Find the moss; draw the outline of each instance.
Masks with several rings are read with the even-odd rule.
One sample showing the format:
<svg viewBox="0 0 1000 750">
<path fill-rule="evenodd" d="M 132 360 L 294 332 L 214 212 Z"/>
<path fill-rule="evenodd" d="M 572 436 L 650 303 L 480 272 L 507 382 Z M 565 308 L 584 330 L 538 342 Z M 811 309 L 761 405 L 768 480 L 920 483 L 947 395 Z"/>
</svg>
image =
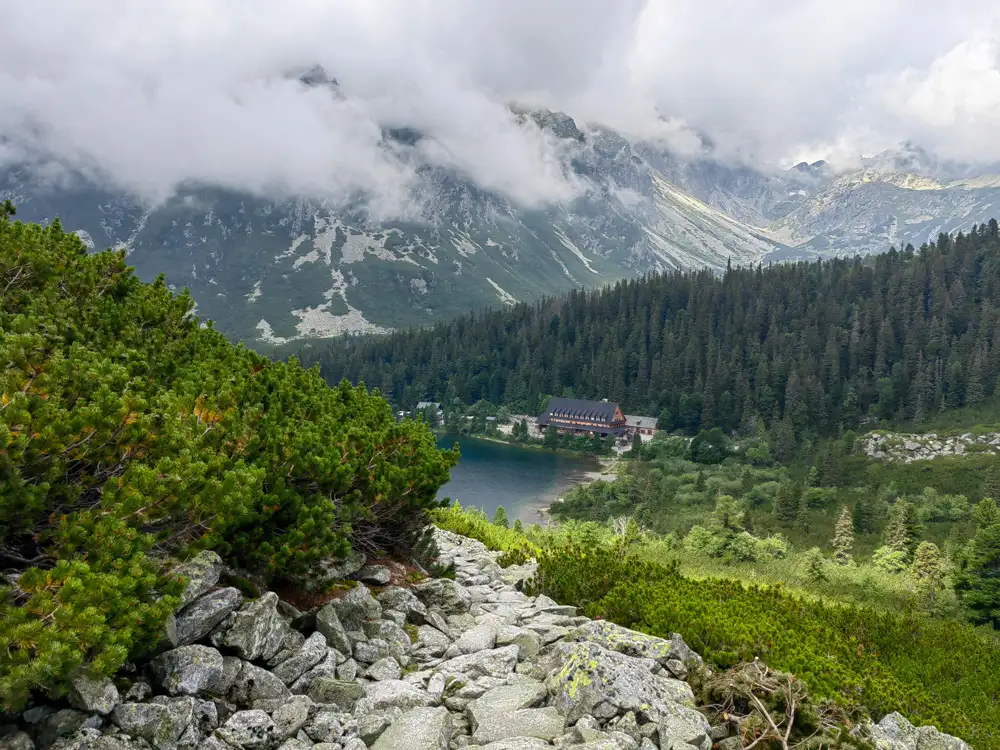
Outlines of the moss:
<svg viewBox="0 0 1000 750">
<path fill-rule="evenodd" d="M 418 641 L 418 628 L 415 624 L 408 623 L 403 627 L 404 631 L 409 638 L 412 644 L 416 644 Z"/>
<path fill-rule="evenodd" d="M 244 576 L 231 574 L 226 576 L 225 581 L 228 585 L 237 589 L 248 599 L 257 599 L 262 595 L 257 586 Z"/>
</svg>

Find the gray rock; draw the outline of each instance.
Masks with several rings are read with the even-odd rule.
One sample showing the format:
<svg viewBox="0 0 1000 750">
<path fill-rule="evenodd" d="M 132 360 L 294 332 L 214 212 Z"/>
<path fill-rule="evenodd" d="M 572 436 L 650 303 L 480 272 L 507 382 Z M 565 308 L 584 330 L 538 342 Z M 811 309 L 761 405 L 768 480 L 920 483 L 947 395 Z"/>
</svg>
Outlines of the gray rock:
<svg viewBox="0 0 1000 750">
<path fill-rule="evenodd" d="M 318 712 L 311 722 L 305 727 L 305 732 L 313 741 L 326 743 L 338 740 L 343 735 L 343 727 L 340 720 L 341 715 L 334 711 L 327 710 L 323 710 Z"/>
<path fill-rule="evenodd" d="M 673 748 L 680 742 L 704 750 L 711 750 L 713 742 L 710 735 L 711 728 L 705 716 L 692 708 L 681 705 L 668 703 L 664 706 L 658 725 L 661 748 Z"/>
<path fill-rule="evenodd" d="M 324 561 L 321 565 L 326 576 L 335 579 L 343 579 L 353 575 L 362 569 L 366 561 L 365 555 L 352 549 L 348 552 L 347 556 L 341 559 Z"/>
<path fill-rule="evenodd" d="M 386 657 L 375 662 L 366 670 L 365 675 L 367 679 L 376 681 L 389 680 L 397 680 L 401 678 L 401 669 L 399 664 L 393 657 Z"/>
<path fill-rule="evenodd" d="M 324 635 L 329 646 L 346 655 L 350 656 L 353 652 L 353 646 L 337 614 L 337 610 L 332 604 L 328 604 L 316 613 L 315 624 L 316 630 Z"/>
<path fill-rule="evenodd" d="M 427 692 L 401 680 L 387 680 L 379 682 L 365 683 L 364 691 L 365 708 L 380 710 L 391 708 L 409 709 L 419 707 L 433 706 L 434 700 Z"/>
<path fill-rule="evenodd" d="M 587 641 L 596 643 L 606 649 L 635 657 L 652 659 L 662 664 L 677 657 L 677 653 L 672 653 L 670 641 L 629 630 L 606 620 L 594 620 L 574 629 L 566 637 L 566 641 Z"/>
<path fill-rule="evenodd" d="M 359 735 L 366 745 L 372 745 L 390 724 L 390 722 L 384 714 L 376 713 L 368 713 L 358 718 L 358 729 Z"/>
<path fill-rule="evenodd" d="M 451 640 L 443 632 L 436 628 L 429 625 L 421 625 L 418 629 L 418 643 L 425 648 L 430 655 L 435 656 L 440 656 L 448 649 L 451 644 Z"/>
<path fill-rule="evenodd" d="M 115 724 L 127 734 L 147 740 L 157 750 L 173 750 L 192 721 L 195 707 L 195 699 L 190 697 L 172 698 L 159 703 L 121 703 L 112 711 L 112 718 Z"/>
<path fill-rule="evenodd" d="M 454 644 L 462 654 L 466 654 L 493 649 L 496 645 L 497 635 L 502 623 L 492 619 L 487 619 L 473 628 L 462 633 L 462 634 Z"/>
<path fill-rule="evenodd" d="M 208 593 L 197 598 L 175 615 L 174 643 L 178 646 L 190 644 L 202 639 L 239 607 L 244 597 L 237 589 L 230 587 Z"/>
<path fill-rule="evenodd" d="M 388 643 L 393 654 L 398 655 L 405 654 L 410 648 L 412 644 L 409 636 L 403 628 L 393 621 L 387 619 L 376 621 L 375 626 L 368 629 L 372 631 L 368 636 L 373 639 L 378 638 Z"/>
<path fill-rule="evenodd" d="M 223 656 L 223 674 L 217 681 L 208 687 L 207 692 L 213 695 L 221 697 L 226 695 L 231 689 L 243 669 L 244 661 L 238 657 L 232 656 Z"/>
<path fill-rule="evenodd" d="M 308 742 L 297 738 L 288 738 L 279 746 L 279 750 L 309 750 L 315 746 Z M 340 750 L 339 745 L 329 745 L 326 747 L 330 750 Z"/>
<path fill-rule="evenodd" d="M 309 688 L 309 697 L 317 703 L 332 704 L 348 712 L 352 710 L 355 704 L 364 694 L 364 688 L 356 682 L 339 680 L 329 677 L 318 677 Z"/>
<path fill-rule="evenodd" d="M 85 713 L 71 709 L 63 709 L 44 716 L 38 724 L 36 735 L 37 745 L 43 750 L 61 738 L 72 735 L 79 730 L 88 717 Z"/>
<path fill-rule="evenodd" d="M 304 646 L 306 639 L 304 634 L 290 627 L 286 634 L 279 651 L 266 662 L 268 668 L 272 668 L 282 663 L 293 656 Z"/>
<path fill-rule="evenodd" d="M 382 591 L 376 598 L 385 610 L 395 610 L 403 613 L 409 622 L 419 625 L 423 624 L 427 611 L 426 605 L 418 599 L 414 593 L 408 589 L 393 586 Z"/>
<path fill-rule="evenodd" d="M 97 728 L 93 727 L 83 727 L 71 736 L 62 738 L 56 741 L 51 750 L 91 750 L 96 747 L 103 736 Z"/>
<path fill-rule="evenodd" d="M 415 586 L 414 590 L 419 598 L 427 605 L 437 607 L 448 614 L 457 614 L 469 611 L 472 601 L 472 595 L 462 586 L 451 579 L 435 579 Z"/>
<path fill-rule="evenodd" d="M 460 672 L 475 677 L 483 676 L 498 677 L 505 677 L 513 671 L 519 655 L 519 649 L 515 644 L 495 649 L 459 656 L 441 663 L 438 667 L 442 672 Z"/>
<path fill-rule="evenodd" d="M 153 694 L 153 690 L 150 684 L 144 680 L 137 680 L 129 686 L 125 696 L 125 700 L 131 702 L 143 702 Z"/>
<path fill-rule="evenodd" d="M 25 723 L 32 725 L 37 724 L 49 716 L 55 713 L 55 709 L 49 706 L 42 705 L 31 708 L 24 711 L 21 716 Z"/>
<path fill-rule="evenodd" d="M 243 605 L 240 610 L 232 614 L 213 635 L 212 642 L 216 647 L 231 649 L 242 658 L 251 661 L 271 658 L 280 650 L 290 628 L 278 612 L 276 606 L 279 597 L 272 592 L 267 592 L 260 599 Z"/>
<path fill-rule="evenodd" d="M 363 582 L 374 585 L 384 586 L 390 583 L 391 577 L 391 573 L 388 567 L 381 565 L 366 565 L 357 573 L 357 578 Z"/>
<path fill-rule="evenodd" d="M 373 746 L 373 750 L 399 750 L 403 748 L 410 750 L 448 750 L 452 732 L 452 722 L 450 713 L 443 707 L 435 708 L 414 708 L 407 711 L 379 736 Z"/>
<path fill-rule="evenodd" d="M 678 659 L 686 664 L 692 662 L 699 664 L 703 663 L 702 657 L 698 654 L 688 647 L 681 635 L 677 633 L 672 633 L 670 637 L 671 649 L 672 658 Z"/>
<path fill-rule="evenodd" d="M 287 685 L 291 685 L 307 671 L 324 659 L 327 654 L 328 649 L 326 637 L 320 631 L 312 634 L 295 654 L 272 669 L 272 673 Z"/>
<path fill-rule="evenodd" d="M 27 733 L 23 731 L 16 731 L 11 734 L 4 736 L 0 736 L 0 750 L 35 750 L 35 743 Z"/>
<path fill-rule="evenodd" d="M 374 638 L 368 641 L 359 642 L 354 645 L 354 657 L 359 663 L 366 664 L 372 664 L 381 659 L 390 656 L 391 652 L 389 645 L 386 641 L 380 638 Z"/>
<path fill-rule="evenodd" d="M 253 706 L 256 702 L 264 700 L 286 700 L 291 694 L 289 689 L 280 679 L 270 672 L 250 663 L 245 662 L 229 693 L 229 698 L 239 706 Z"/>
<path fill-rule="evenodd" d="M 501 628 L 497 631 L 495 645 L 499 647 L 510 645 L 517 645 L 519 652 L 519 660 L 522 661 L 534 658 L 539 652 L 541 648 L 541 639 L 537 633 L 531 630 L 515 626 L 508 625 Z"/>
<path fill-rule="evenodd" d="M 600 715 L 595 709 L 605 703 L 610 713 L 642 712 L 655 722 L 666 711 L 667 704 L 680 703 L 694 707 L 693 693 L 686 683 L 653 672 L 654 661 L 627 656 L 615 651 L 610 651 L 593 642 L 557 643 L 545 660 L 550 670 L 548 686 L 554 705 L 567 716 L 567 721 L 574 722 L 585 714 Z"/>
<path fill-rule="evenodd" d="M 330 602 L 329 606 L 333 608 L 340 623 L 346 631 L 363 631 L 365 620 L 381 620 L 382 607 L 365 586 L 360 584 L 349 590 L 342 598 Z M 340 650 L 335 643 L 330 645 Z"/>
<path fill-rule="evenodd" d="M 447 684 L 445 676 L 439 672 L 435 672 L 429 679 L 427 683 L 427 692 L 436 700 L 440 700 L 444 693 Z"/>
<path fill-rule="evenodd" d="M 342 664 L 336 667 L 336 677 L 341 680 L 353 681 L 357 677 L 358 671 L 358 663 L 353 659 L 348 659 Z"/>
<path fill-rule="evenodd" d="M 367 750 L 365 743 L 360 738 L 350 738 L 343 742 L 342 750 Z M 316 750 L 319 750 L 318 746 Z"/>
<path fill-rule="evenodd" d="M 203 740 L 201 744 L 198 746 L 198 750 L 232 750 L 232 748 L 222 740 L 214 735 L 211 735 Z"/>
<path fill-rule="evenodd" d="M 484 744 L 513 737 L 532 737 L 545 740 L 551 740 L 565 732 L 565 721 L 555 708 L 534 708 L 547 696 L 547 690 L 541 682 L 525 681 L 494 688 L 469 704 L 467 710 L 474 743 Z"/>
<path fill-rule="evenodd" d="M 970 746 L 958 738 L 942 733 L 933 726 L 914 727 L 907 719 L 896 711 L 883 717 L 878 724 L 870 728 L 871 739 L 879 750 L 971 750 Z"/>
<path fill-rule="evenodd" d="M 313 705 L 312 701 L 306 696 L 293 696 L 290 700 L 286 701 L 279 708 L 272 712 L 271 716 L 282 737 L 290 737 L 296 734 L 305 724 L 308 719 L 310 711 Z"/>
<path fill-rule="evenodd" d="M 151 670 L 158 683 L 171 695 L 195 695 L 220 682 L 225 674 L 223 656 L 214 648 L 198 645 L 186 645 L 166 652 L 156 657 L 150 664 Z"/>
<path fill-rule="evenodd" d="M 119 692 L 110 678 L 93 678 L 85 676 L 79 676 L 72 680 L 72 689 L 70 695 L 70 702 L 72 706 L 86 712 L 108 715 L 120 701 Z"/>
<path fill-rule="evenodd" d="M 172 573 L 187 580 L 187 586 L 181 596 L 180 606 L 184 607 L 216 585 L 221 575 L 223 568 L 223 563 L 218 554 L 212 551 L 202 551 L 197 556 L 175 568 Z"/>
<path fill-rule="evenodd" d="M 269 750 L 278 746 L 282 738 L 279 730 L 272 720 L 263 710 L 246 710 L 237 712 L 230 717 L 223 727 L 218 730 L 218 736 L 231 745 L 248 750 Z"/>
<path fill-rule="evenodd" d="M 535 738 L 521 737 L 513 737 L 490 743 L 484 746 L 477 746 L 479 750 L 549 750 L 552 746 L 549 742 Z"/>
</svg>

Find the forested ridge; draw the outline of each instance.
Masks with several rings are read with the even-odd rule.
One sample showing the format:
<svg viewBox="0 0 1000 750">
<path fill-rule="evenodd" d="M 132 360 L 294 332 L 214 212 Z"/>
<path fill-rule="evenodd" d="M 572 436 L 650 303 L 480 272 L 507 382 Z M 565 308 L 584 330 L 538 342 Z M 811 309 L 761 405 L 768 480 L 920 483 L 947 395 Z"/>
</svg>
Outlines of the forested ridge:
<svg viewBox="0 0 1000 750">
<path fill-rule="evenodd" d="M 995 219 L 955 236 L 941 235 L 936 243 L 868 257 L 729 269 L 722 277 L 707 271 L 678 272 L 627 281 L 596 291 L 573 291 L 565 297 L 468 314 L 430 328 L 374 337 L 352 337 L 300 347 L 302 361 L 319 364 L 328 383 L 345 378 L 371 386 L 399 405 L 411 406 L 421 399 L 473 403 L 481 399 L 529 411 L 537 411 L 545 394 L 619 400 L 626 412 L 662 415 L 664 427 L 692 432 L 714 426 L 751 433 L 761 424 L 791 438 L 832 434 L 870 418 L 907 419 L 919 424 L 941 409 L 977 404 L 994 393 L 1000 369 L 1000 239 Z"/>
</svg>

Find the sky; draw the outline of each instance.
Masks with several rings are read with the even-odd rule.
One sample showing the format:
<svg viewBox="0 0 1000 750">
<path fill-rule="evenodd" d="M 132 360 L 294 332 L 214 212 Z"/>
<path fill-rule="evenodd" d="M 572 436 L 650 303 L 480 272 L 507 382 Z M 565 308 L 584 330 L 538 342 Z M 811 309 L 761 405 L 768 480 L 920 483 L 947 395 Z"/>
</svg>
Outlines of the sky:
<svg viewBox="0 0 1000 750">
<path fill-rule="evenodd" d="M 507 108 L 511 101 L 566 111 L 582 123 L 602 124 L 681 152 L 697 150 L 707 136 L 717 158 L 774 168 L 821 157 L 843 166 L 909 139 L 941 158 L 985 164 L 1000 162 L 1000 6 L 995 0 L 313 0 L 92 0 L 4 0 L 0 30 L 0 164 L 28 160 L 81 170 L 152 200 L 165 198 L 185 182 L 202 182 L 258 193 L 343 198 L 364 190 L 387 212 L 399 211 L 417 180 L 417 164 L 447 167 L 529 206 L 570 198 L 581 188 L 565 166 L 565 146 L 537 129 L 518 126 Z M 415 126 L 427 136 L 413 153 L 387 147 L 381 137 L 383 126 Z M 338 80 L 341 92 L 301 85 L 293 74 L 318 64 Z"/>
</svg>

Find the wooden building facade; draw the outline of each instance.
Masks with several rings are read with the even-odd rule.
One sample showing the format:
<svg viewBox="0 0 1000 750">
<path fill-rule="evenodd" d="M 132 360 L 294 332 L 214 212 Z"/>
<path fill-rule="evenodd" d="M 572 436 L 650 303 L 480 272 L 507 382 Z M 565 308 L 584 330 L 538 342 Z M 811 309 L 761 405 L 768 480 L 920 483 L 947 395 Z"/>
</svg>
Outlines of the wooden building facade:
<svg viewBox="0 0 1000 750">
<path fill-rule="evenodd" d="M 562 432 L 582 434 L 598 433 L 602 436 L 611 435 L 618 437 L 626 431 L 626 419 L 617 403 L 605 401 L 590 401 L 557 397 L 551 398 L 545 411 L 537 419 L 537 425 L 541 430 L 556 429 Z"/>
</svg>

